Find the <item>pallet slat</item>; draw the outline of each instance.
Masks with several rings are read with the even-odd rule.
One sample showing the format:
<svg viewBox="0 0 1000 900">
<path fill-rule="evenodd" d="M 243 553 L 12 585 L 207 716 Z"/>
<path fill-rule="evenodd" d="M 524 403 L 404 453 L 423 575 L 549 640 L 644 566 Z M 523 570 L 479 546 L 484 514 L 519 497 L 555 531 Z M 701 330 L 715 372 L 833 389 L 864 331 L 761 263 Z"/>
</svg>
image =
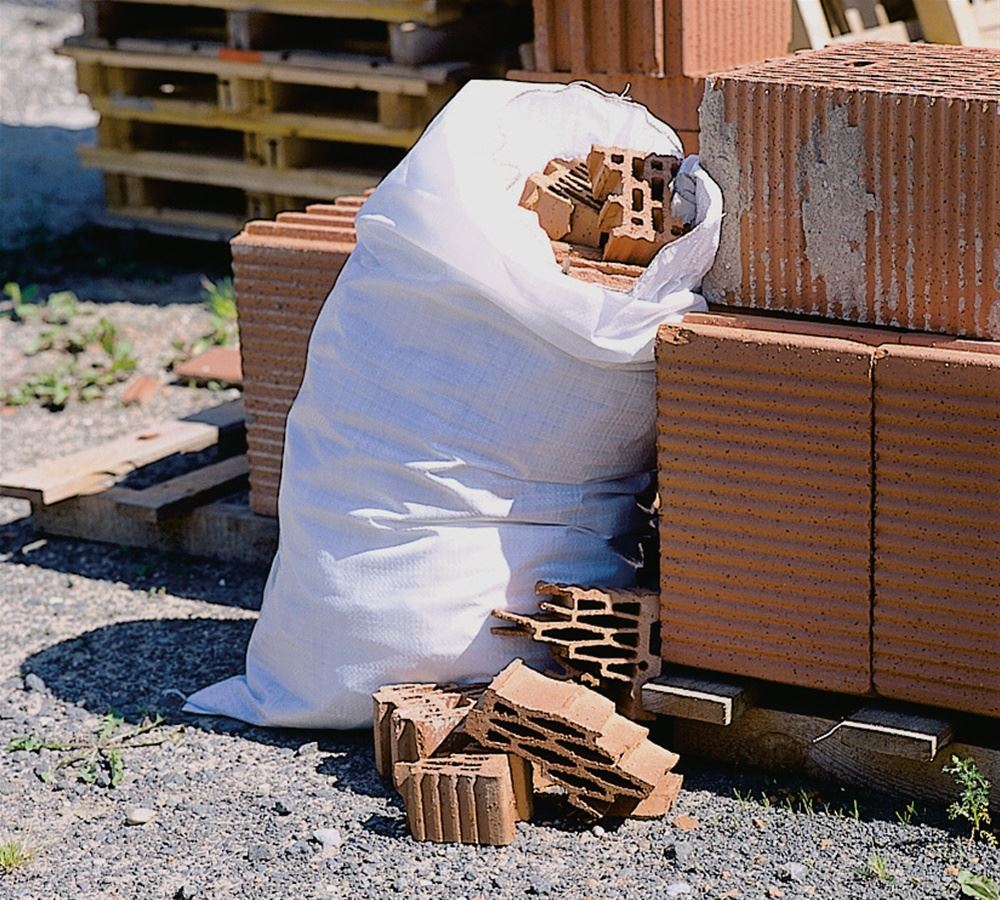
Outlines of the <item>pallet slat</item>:
<svg viewBox="0 0 1000 900">
<path fill-rule="evenodd" d="M 118 488 L 115 495 L 119 513 L 149 523 L 161 522 L 215 499 L 225 496 L 246 485 L 249 473 L 249 468 L 246 454 L 219 461 L 141 490 Z"/>
<path fill-rule="evenodd" d="M 244 414 L 242 401 L 233 401 L 210 411 L 138 431 L 101 446 L 59 458 L 42 461 L 32 466 L 0 477 L 0 495 L 25 498 L 39 505 L 48 505 L 63 500 L 104 490 L 132 471 L 174 453 L 195 452 L 216 444 L 223 432 L 242 425 Z"/>
</svg>

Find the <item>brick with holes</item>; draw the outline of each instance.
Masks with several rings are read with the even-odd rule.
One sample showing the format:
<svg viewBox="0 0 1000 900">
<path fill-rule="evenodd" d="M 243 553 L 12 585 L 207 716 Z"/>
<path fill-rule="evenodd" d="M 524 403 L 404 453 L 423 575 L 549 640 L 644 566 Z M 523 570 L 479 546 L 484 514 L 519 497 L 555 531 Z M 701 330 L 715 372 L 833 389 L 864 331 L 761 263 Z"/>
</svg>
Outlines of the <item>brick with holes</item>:
<svg viewBox="0 0 1000 900">
<path fill-rule="evenodd" d="M 680 164 L 679 158 L 616 147 L 603 147 L 595 145 L 588 156 L 587 166 L 594 196 L 603 203 L 598 223 L 604 259 L 647 266 L 660 248 L 684 232 L 684 221 L 672 216 L 670 184 Z"/>
<path fill-rule="evenodd" d="M 529 668 L 520 660 L 515 660 L 492 681 L 466 719 L 466 732 L 484 746 L 511 753 L 540 766 L 545 775 L 565 788 L 570 804 L 597 818 L 613 809 L 626 816 L 663 784 L 664 776 L 674 768 L 679 756 L 648 741 L 648 730 L 616 713 L 613 702 L 583 685 L 553 679 Z"/>
<path fill-rule="evenodd" d="M 462 728 L 467 713 L 483 689 L 483 685 L 461 686 L 420 683 L 409 683 L 382 687 L 373 696 L 374 745 L 376 767 L 380 774 L 387 777 L 393 774 L 395 763 L 431 757 L 435 753 L 461 748 L 469 742 Z"/>
<path fill-rule="evenodd" d="M 532 808 L 531 768 L 525 761 L 505 753 L 470 752 L 452 754 L 437 758 L 397 763 L 394 768 L 394 779 L 404 800 L 411 836 L 420 841 L 497 845 L 508 845 L 514 840 L 516 821 L 530 819 Z"/>
<path fill-rule="evenodd" d="M 587 167 L 582 159 L 570 160 L 553 159 L 542 172 L 533 174 L 527 179 L 519 203 L 523 207 L 535 212 L 543 229 L 550 238 L 590 247 L 598 247 L 598 220 L 601 206 L 592 195 Z"/>
<path fill-rule="evenodd" d="M 570 676 L 579 679 L 593 678 L 592 685 L 614 699 L 619 712 L 631 718 L 644 718 L 640 695 L 641 685 L 660 672 L 659 629 L 659 592 L 633 588 L 617 588 L 605 589 L 539 582 L 535 592 L 546 598 L 539 601 L 540 614 L 527 615 L 494 609 L 494 617 L 510 623 L 511 627 L 493 629 L 493 633 L 528 637 L 549 645 L 553 655 Z"/>
</svg>

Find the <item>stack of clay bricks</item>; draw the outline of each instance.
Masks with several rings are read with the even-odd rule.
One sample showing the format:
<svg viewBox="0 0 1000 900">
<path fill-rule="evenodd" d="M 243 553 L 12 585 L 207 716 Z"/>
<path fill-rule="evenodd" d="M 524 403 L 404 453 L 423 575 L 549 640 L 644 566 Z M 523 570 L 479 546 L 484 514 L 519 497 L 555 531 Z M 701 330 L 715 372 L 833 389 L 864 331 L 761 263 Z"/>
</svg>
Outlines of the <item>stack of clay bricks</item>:
<svg viewBox="0 0 1000 900">
<path fill-rule="evenodd" d="M 534 0 L 534 25 L 533 66 L 507 73 L 510 80 L 565 83 L 586 80 L 612 93 L 625 92 L 678 131 L 689 154 L 698 152 L 698 110 L 707 73 L 788 53 L 791 36 L 793 0 L 583 0 Z"/>
<path fill-rule="evenodd" d="M 613 701 L 583 685 L 546 676 L 515 660 L 485 686 L 455 687 L 415 684 L 382 687 L 374 696 L 375 753 L 378 772 L 391 779 L 403 797 L 410 831 L 416 840 L 501 845 L 514 841 L 516 822 L 531 819 L 534 770 L 563 791 L 570 804 L 588 818 L 607 816 L 660 817 L 670 810 L 679 793 L 683 778 L 672 771 L 679 757 L 648 740 L 648 730 L 617 713 Z"/>
<path fill-rule="evenodd" d="M 519 204 L 536 213 L 541 227 L 552 240 L 560 242 L 554 251 L 566 274 L 586 280 L 599 280 L 609 286 L 630 288 L 634 280 L 662 247 L 689 229 L 684 221 L 672 215 L 672 182 L 681 162 L 680 158 L 616 147 L 604 147 L 594 145 L 585 160 L 551 160 L 542 172 L 533 173 L 526 181 Z M 620 271 L 593 265 L 598 259 L 606 263 L 621 263 L 626 267 Z M 595 277 L 595 273 L 606 274 L 610 279 Z"/>
<path fill-rule="evenodd" d="M 279 214 L 274 221 L 251 221 L 231 242 L 243 371 L 243 394 L 247 417 L 247 442 L 250 467 L 251 509 L 261 515 L 276 516 L 286 416 L 303 378 L 309 335 L 323 302 L 355 244 L 354 219 L 365 199 L 364 195 L 338 198 L 334 203 L 309 205 L 304 212 Z"/>
<path fill-rule="evenodd" d="M 1000 52 L 982 49 L 869 43 L 838 46 L 710 77 L 702 110 L 702 160 L 722 188 L 726 210 L 719 256 L 703 287 L 715 310 L 660 329 L 658 357 L 662 657 L 669 662 L 839 692 L 866 694 L 1000 717 L 1000 360 Z"/>
</svg>

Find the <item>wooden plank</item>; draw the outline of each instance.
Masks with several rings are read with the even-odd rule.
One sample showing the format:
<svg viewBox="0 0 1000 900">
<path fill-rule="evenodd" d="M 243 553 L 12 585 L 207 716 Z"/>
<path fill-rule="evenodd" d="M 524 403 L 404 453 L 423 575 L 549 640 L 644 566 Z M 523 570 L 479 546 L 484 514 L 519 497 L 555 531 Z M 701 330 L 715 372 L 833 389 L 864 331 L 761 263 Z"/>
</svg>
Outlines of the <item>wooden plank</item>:
<svg viewBox="0 0 1000 900">
<path fill-rule="evenodd" d="M 457 82 L 472 73 L 473 69 L 469 63 L 458 62 L 411 66 L 392 63 L 386 58 L 352 54 L 321 54 L 303 52 L 282 53 L 261 51 L 257 61 L 244 60 L 236 61 L 220 58 L 221 45 L 208 46 L 201 44 L 194 46 L 171 42 L 122 37 L 112 48 L 107 41 L 72 36 L 56 52 L 83 62 L 126 68 L 155 69 L 207 73 L 224 77 L 330 87 L 426 96 L 429 85 L 441 85 Z"/>
<path fill-rule="evenodd" d="M 918 760 L 929 761 L 934 759 L 940 750 L 951 742 L 953 735 L 953 727 L 950 721 L 877 706 L 869 706 L 860 710 L 841 723 L 838 729 L 839 738 L 846 744 L 862 750 Z"/>
<path fill-rule="evenodd" d="M 958 793 L 953 778 L 940 772 L 952 754 L 975 759 L 978 768 L 992 782 L 991 803 L 1000 805 L 1000 749 L 973 743 L 988 726 L 974 729 L 967 739 L 959 733 L 954 743 L 939 751 L 933 761 L 919 760 L 871 751 L 848 745 L 835 734 L 825 740 L 815 740 L 833 729 L 840 721 L 834 716 L 806 714 L 754 706 L 728 727 L 692 720 L 674 719 L 670 747 L 682 756 L 701 757 L 764 770 L 801 772 L 871 790 L 945 803 L 953 801 Z"/>
<path fill-rule="evenodd" d="M 91 105 L 103 115 L 131 121 L 219 128 L 244 132 L 254 132 L 270 136 L 282 136 L 379 145 L 406 149 L 412 146 L 420 136 L 422 127 L 394 128 L 373 121 L 292 113 L 228 112 L 211 103 L 179 100 L 108 96 L 91 96 Z"/>
<path fill-rule="evenodd" d="M 802 49 L 807 48 L 818 49 L 830 42 L 832 35 L 820 0 L 794 0 L 793 7 L 793 49 Z"/>
<path fill-rule="evenodd" d="M 239 11 L 251 9 L 256 12 L 268 12 L 277 14 L 331 18 L 369 19 L 390 22 L 420 21 L 431 25 L 451 21 L 462 15 L 463 7 L 462 3 L 444 2 L 437 0 L 251 0 L 164 0 L 129 0 L 129 2 L 152 5 L 197 7 Z"/>
<path fill-rule="evenodd" d="M 116 493 L 119 510 L 121 514 L 153 523 L 160 522 L 208 502 L 225 496 L 246 485 L 249 471 L 246 454 L 219 461 L 141 490 L 119 488 Z"/>
<path fill-rule="evenodd" d="M 120 498 L 123 488 L 112 488 L 102 493 L 72 498 L 52 505 L 32 504 L 32 524 L 36 530 L 48 534 L 233 561 L 256 565 L 267 565 L 277 549 L 277 519 L 257 515 L 243 502 L 226 499 L 200 506 L 161 522 L 152 522 L 121 514 Z"/>
<path fill-rule="evenodd" d="M 58 458 L 45 460 L 27 468 L 0 477 L 0 495 L 26 498 L 38 505 L 46 505 L 77 496 L 103 491 L 130 472 L 174 453 L 199 451 L 217 443 L 223 428 L 241 424 L 244 418 L 242 402 L 236 401 L 210 411 L 183 419 L 160 423 L 99 446 Z"/>
<path fill-rule="evenodd" d="M 973 9 L 968 0 L 914 0 L 916 9 L 925 38 L 928 42 L 947 44 L 962 44 L 970 46 L 978 45 L 981 39 L 980 30 Z"/>
<path fill-rule="evenodd" d="M 682 672 L 669 672 L 645 683 L 641 690 L 642 705 L 647 712 L 727 726 L 740 717 L 752 703 L 757 690 L 751 685 Z"/>
<path fill-rule="evenodd" d="M 176 210 L 147 207 L 130 207 L 93 212 L 90 217 L 94 224 L 114 229 L 147 231 L 151 233 L 196 240 L 213 241 L 228 241 L 241 230 L 246 221 L 246 217 L 229 217 L 219 214 L 190 210 Z"/>
<path fill-rule="evenodd" d="M 152 151 L 129 151 L 81 146 L 78 152 L 83 165 L 114 173 L 238 188 L 245 190 L 321 199 L 328 199 L 343 194 L 358 194 L 379 181 L 384 173 L 372 171 L 309 169 L 279 170 L 247 165 L 241 161 L 221 159 L 209 156 Z"/>
</svg>

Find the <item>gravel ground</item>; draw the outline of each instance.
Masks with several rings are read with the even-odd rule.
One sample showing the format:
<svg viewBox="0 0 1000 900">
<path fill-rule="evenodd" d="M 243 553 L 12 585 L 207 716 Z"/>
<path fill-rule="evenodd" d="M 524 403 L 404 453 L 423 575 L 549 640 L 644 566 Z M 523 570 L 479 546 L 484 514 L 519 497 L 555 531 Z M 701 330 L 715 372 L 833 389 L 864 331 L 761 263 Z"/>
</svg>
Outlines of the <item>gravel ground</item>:
<svg viewBox="0 0 1000 900">
<path fill-rule="evenodd" d="M 782 779 L 683 760 L 687 782 L 677 810 L 699 820 L 690 832 L 666 821 L 581 823 L 554 798 L 542 799 L 537 823 L 520 825 L 515 845 L 503 849 L 417 844 L 408 837 L 400 802 L 373 769 L 370 733 L 312 733 L 271 730 L 180 714 L 183 695 L 240 669 L 264 583 L 265 570 L 34 534 L 23 501 L 0 499 L 0 747 L 29 734 L 63 742 L 90 740 L 110 709 L 125 718 L 119 734 L 157 712 L 166 718 L 150 735 L 163 743 L 123 751 L 124 777 L 112 788 L 106 770 L 87 784 L 68 768 L 43 781 L 66 752 L 0 751 L 0 845 L 12 840 L 32 854 L 20 867 L 0 878 L 0 896 L 14 898 L 89 897 L 505 897 L 532 896 L 613 898 L 690 896 L 746 898 L 959 897 L 955 875 L 961 866 L 985 873 L 1000 873 L 998 851 L 965 846 L 939 810 L 917 808 L 905 825 L 907 799 L 854 794 L 829 785 Z M 73 451 L 156 420 L 212 404 L 230 395 L 168 385 L 148 408 L 123 408 L 114 395 L 55 414 L 31 406 L 0 414 L 1 469 L 8 470 L 52 453 Z M 188 304 L 157 306 L 120 303 L 99 308 L 139 345 L 148 369 L 167 352 L 174 335 L 196 336 L 205 325 L 203 311 Z M 30 326 L 3 323 L 0 338 L 9 372 L 34 364 L 18 352 Z M 127 824 L 136 807 L 151 811 L 145 824 Z"/>
</svg>

